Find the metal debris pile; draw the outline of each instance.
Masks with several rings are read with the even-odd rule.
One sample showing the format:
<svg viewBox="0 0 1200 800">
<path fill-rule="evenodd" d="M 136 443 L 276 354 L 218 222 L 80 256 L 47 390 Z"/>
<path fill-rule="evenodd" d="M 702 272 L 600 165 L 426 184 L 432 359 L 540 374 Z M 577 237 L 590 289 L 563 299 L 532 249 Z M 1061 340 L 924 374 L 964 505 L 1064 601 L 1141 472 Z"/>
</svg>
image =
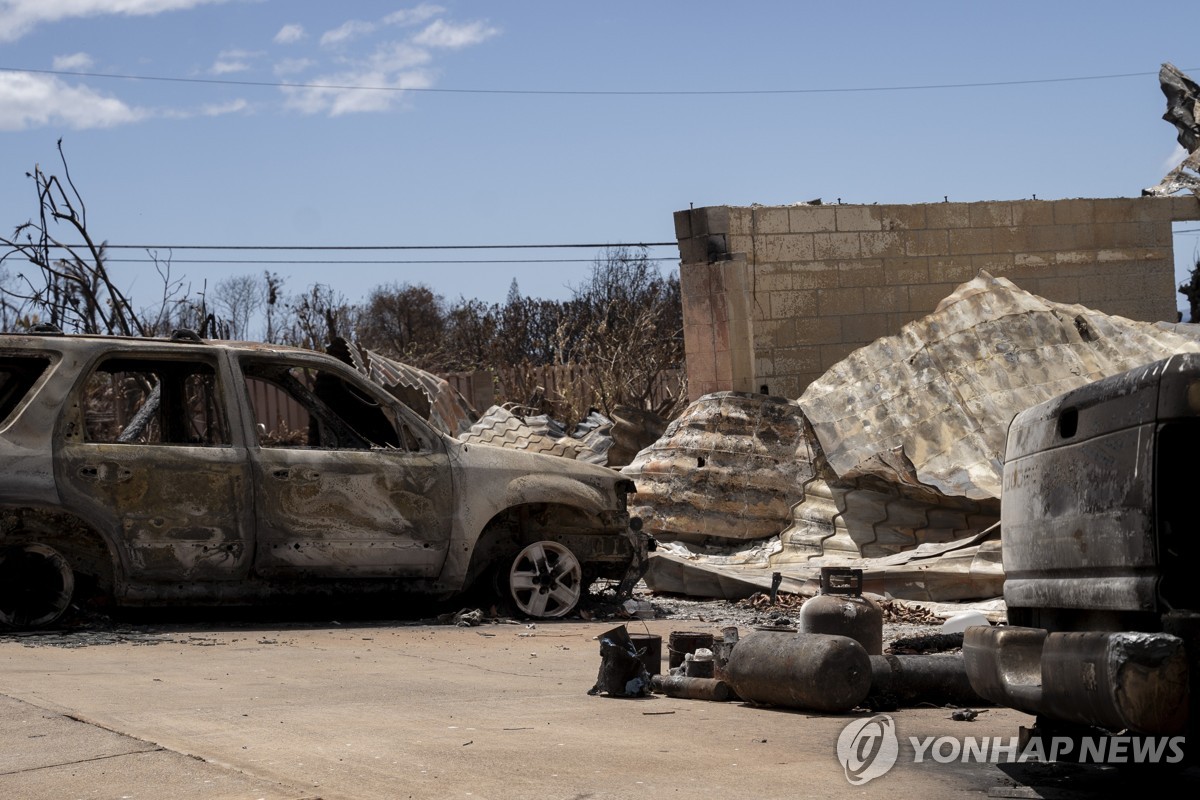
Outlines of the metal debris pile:
<svg viewBox="0 0 1200 800">
<path fill-rule="evenodd" d="M 1001 468 L 1008 422 L 1015 413 L 1068 390 L 1180 352 L 1200 352 L 1200 338 L 1194 326 L 1155 325 L 1112 316 L 1082 306 L 1052 302 L 1019 289 L 1010 281 L 982 272 L 943 300 L 933 313 L 849 355 L 808 387 L 799 401 L 726 391 L 699 398 L 624 470 L 638 485 L 632 510 L 663 545 L 653 557 L 645 581 L 652 591 L 737 600 L 770 589 L 772 573 L 781 572 L 783 592 L 811 596 L 819 566 L 848 566 L 863 569 L 866 590 L 889 599 L 920 602 L 941 619 L 962 609 L 937 605 L 971 603 L 989 615 L 1004 615 L 991 599 L 1000 596 L 1004 579 L 998 523 Z"/>
</svg>

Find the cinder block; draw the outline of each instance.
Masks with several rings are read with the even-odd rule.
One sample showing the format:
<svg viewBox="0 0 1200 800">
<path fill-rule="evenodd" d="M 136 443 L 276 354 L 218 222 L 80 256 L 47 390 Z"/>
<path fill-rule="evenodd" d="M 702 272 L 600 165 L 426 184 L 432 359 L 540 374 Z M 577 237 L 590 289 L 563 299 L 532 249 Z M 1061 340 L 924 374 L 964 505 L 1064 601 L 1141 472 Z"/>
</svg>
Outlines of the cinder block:
<svg viewBox="0 0 1200 800">
<path fill-rule="evenodd" d="M 1058 225 L 1090 224 L 1095 221 L 1092 199 L 1070 199 L 1053 201 L 1054 223 Z"/>
<path fill-rule="evenodd" d="M 861 256 L 868 258 L 886 256 L 890 257 L 903 256 L 907 254 L 907 235 L 892 231 L 882 231 L 878 232 L 865 232 L 860 234 Z"/>
<path fill-rule="evenodd" d="M 791 399 L 799 398 L 805 387 L 816 378 L 808 375 L 819 376 L 816 372 L 795 376 L 777 376 L 767 383 L 768 387 L 768 393 L 774 396 L 785 397 Z"/>
<path fill-rule="evenodd" d="M 675 233 L 677 240 L 687 239 L 692 237 L 691 215 L 691 210 L 674 211 L 674 219 Z"/>
<path fill-rule="evenodd" d="M 1018 270 L 1029 268 L 1042 268 L 1050 266 L 1054 264 L 1054 253 L 1018 253 L 1014 255 L 1014 267 Z"/>
<path fill-rule="evenodd" d="M 814 233 L 813 238 L 813 257 L 819 260 L 823 259 L 828 260 L 851 259 L 860 257 L 861 253 L 859 237 L 859 233 Z"/>
<path fill-rule="evenodd" d="M 757 207 L 752 209 L 752 219 L 751 223 L 752 231 L 755 235 L 768 234 L 786 234 L 790 232 L 789 215 L 789 209 L 781 207 Z"/>
<path fill-rule="evenodd" d="M 839 287 L 861 287 L 882 285 L 885 281 L 883 263 L 882 259 L 861 259 L 859 260 L 839 262 L 838 267 Z"/>
<path fill-rule="evenodd" d="M 906 312 L 897 312 L 888 315 L 888 323 L 890 328 L 898 333 L 902 330 L 904 326 L 912 322 L 925 316 L 927 312 L 911 311 Z"/>
<path fill-rule="evenodd" d="M 767 350 L 783 347 L 790 347 L 796 345 L 798 340 L 796 325 L 807 318 L 790 318 L 779 320 L 771 319 L 754 322 L 754 344 L 756 352 L 760 354 Z"/>
<path fill-rule="evenodd" d="M 1093 264 L 1097 263 L 1096 250 L 1063 250 L 1053 254 L 1055 265 L 1068 265 Z"/>
<path fill-rule="evenodd" d="M 814 249 L 813 234 L 768 234 L 754 237 L 753 256 L 757 262 L 792 262 L 811 261 L 814 257 Z"/>
<path fill-rule="evenodd" d="M 982 269 L 995 276 L 1007 275 L 1015 264 L 1014 253 L 994 253 L 988 254 L 971 255 L 970 262 L 972 270 L 971 278 L 975 277 Z"/>
<path fill-rule="evenodd" d="M 757 292 L 786 291 L 790 291 L 793 287 L 792 275 L 786 271 L 777 273 L 758 275 L 752 279 L 752 286 Z"/>
<path fill-rule="evenodd" d="M 836 218 L 837 230 L 841 232 L 866 231 L 881 231 L 881 222 L 877 215 L 873 213 L 873 208 L 869 206 L 845 205 L 837 205 L 836 210 Z"/>
<path fill-rule="evenodd" d="M 1036 252 L 1041 252 L 1076 249 L 1077 245 L 1075 233 L 1075 226 L 1063 224 L 1050 226 L 1035 226 L 1028 229 L 1029 250 Z"/>
<path fill-rule="evenodd" d="M 1028 228 L 1023 226 L 1012 226 L 991 228 L 991 246 L 988 252 L 995 253 L 1010 253 L 1023 252 L 1029 250 Z"/>
<path fill-rule="evenodd" d="M 1080 302 L 1080 279 L 1076 277 L 1050 277 L 1040 279 L 1037 293 L 1041 296 L 1056 302 L 1073 304 Z"/>
<path fill-rule="evenodd" d="M 945 255 L 950 254 L 948 230 L 920 230 L 915 232 L 915 237 L 908 238 L 907 247 L 907 256 L 922 256 Z"/>
<path fill-rule="evenodd" d="M 704 263 L 691 263 L 685 262 L 680 265 L 680 289 L 686 305 L 688 298 L 694 297 L 698 298 L 709 296 L 710 290 L 708 265 Z"/>
<path fill-rule="evenodd" d="M 1162 198 L 1106 198 L 1093 200 L 1094 221 L 1099 224 L 1129 222 L 1171 221 L 1171 204 L 1159 202 Z"/>
<path fill-rule="evenodd" d="M 910 304 L 913 309 L 927 313 L 933 310 L 941 301 L 951 294 L 958 285 L 954 283 L 942 283 L 940 284 L 930 284 L 909 287 Z"/>
<path fill-rule="evenodd" d="M 929 282 L 928 259 L 924 258 L 897 258 L 897 259 L 884 259 L 885 281 L 887 285 L 917 285 Z"/>
<path fill-rule="evenodd" d="M 683 321 L 685 326 L 710 326 L 714 323 L 713 305 L 704 298 L 696 298 L 683 296 Z"/>
<path fill-rule="evenodd" d="M 811 206 L 802 205 L 789 207 L 790 223 L 790 230 L 795 233 L 832 232 L 836 230 L 836 215 L 835 208 L 831 206 Z"/>
<path fill-rule="evenodd" d="M 961 203 L 932 203 L 926 205 L 925 209 L 928 229 L 942 229 L 966 227 L 970 227 L 970 220 L 969 205 Z"/>
<path fill-rule="evenodd" d="M 774 350 L 772 356 L 777 376 L 785 376 L 808 372 L 816 372 L 823 369 L 821 362 L 821 347 L 799 347 Z"/>
<path fill-rule="evenodd" d="M 927 227 L 926 218 L 926 207 L 923 203 L 915 205 L 889 205 L 873 207 L 873 213 L 880 219 L 881 230 L 886 231 L 923 229 Z"/>
<path fill-rule="evenodd" d="M 761 378 L 769 378 L 775 375 L 773 358 L 760 356 L 755 359 L 755 376 Z"/>
<path fill-rule="evenodd" d="M 753 208 L 740 206 L 738 207 L 730 207 L 729 228 L 729 234 L 732 236 L 748 236 L 753 234 L 752 222 Z"/>
<path fill-rule="evenodd" d="M 694 209 L 691 221 L 693 236 L 705 236 L 728 235 L 730 231 L 730 208 L 726 206 L 713 206 Z"/>
<path fill-rule="evenodd" d="M 987 228 L 973 228 L 956 229 L 948 231 L 949 254 L 957 256 L 992 252 L 992 230 Z M 946 250 L 941 253 L 928 253 L 927 255 L 941 255 L 946 253 Z"/>
<path fill-rule="evenodd" d="M 1007 227 L 1013 225 L 1013 212 L 1012 203 L 1006 202 L 992 201 L 994 202 L 979 202 L 969 204 L 969 214 L 970 226 L 974 228 L 981 228 L 1002 226 Z"/>
<path fill-rule="evenodd" d="M 1185 195 L 1168 198 L 1171 206 L 1171 219 L 1178 222 L 1185 221 L 1196 221 L 1200 220 L 1200 199 L 1194 195 Z"/>
<path fill-rule="evenodd" d="M 794 289 L 835 288 L 839 286 L 839 270 L 837 266 L 838 262 L 812 261 L 813 262 L 798 263 L 789 265 Z"/>
<path fill-rule="evenodd" d="M 864 305 L 867 312 L 907 312 L 909 308 L 909 287 L 905 284 L 895 286 L 869 287 L 864 288 Z M 889 318 L 889 327 L 892 323 Z"/>
<path fill-rule="evenodd" d="M 773 292 L 769 294 L 770 319 L 783 319 L 813 315 L 818 312 L 817 290 L 810 290 L 800 291 L 795 290 L 788 292 Z"/>
<path fill-rule="evenodd" d="M 841 317 L 806 317 L 795 319 L 794 332 L 795 336 L 793 344 L 798 345 L 816 345 L 841 341 L 842 333 Z"/>
<path fill-rule="evenodd" d="M 880 312 L 841 317 L 841 342 L 861 345 L 872 342 L 879 338 L 896 333 L 888 326 L 888 314 Z"/>
<path fill-rule="evenodd" d="M 831 316 L 863 313 L 865 308 L 864 301 L 864 289 L 856 288 L 823 289 L 817 290 L 817 313 L 822 316 Z"/>
<path fill-rule="evenodd" d="M 850 355 L 854 350 L 858 349 L 858 345 L 851 343 L 839 344 L 823 345 L 820 349 L 820 359 L 821 369 L 827 370 Z"/>
<path fill-rule="evenodd" d="M 941 257 L 931 257 L 928 263 L 929 281 L 936 283 L 952 283 L 959 284 L 970 280 L 975 277 L 978 271 L 973 264 L 971 257 L 960 257 L 947 258 Z"/>
<path fill-rule="evenodd" d="M 748 259 L 753 260 L 755 256 L 752 236 L 739 234 L 735 235 L 731 234 L 728 239 L 729 245 L 729 250 L 731 255 L 738 254 L 744 254 Z"/>
<path fill-rule="evenodd" d="M 1013 226 L 1050 225 L 1054 223 L 1053 202 L 1041 200 L 1024 200 L 1011 203 L 1012 208 Z"/>
</svg>

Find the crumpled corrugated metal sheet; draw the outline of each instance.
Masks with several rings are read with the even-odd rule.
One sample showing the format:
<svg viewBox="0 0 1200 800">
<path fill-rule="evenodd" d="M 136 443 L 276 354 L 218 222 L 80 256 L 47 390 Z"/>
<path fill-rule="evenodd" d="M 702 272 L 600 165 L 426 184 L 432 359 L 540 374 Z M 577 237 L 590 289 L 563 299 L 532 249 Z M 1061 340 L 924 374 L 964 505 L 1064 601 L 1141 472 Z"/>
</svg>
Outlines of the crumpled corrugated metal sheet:
<svg viewBox="0 0 1200 800">
<path fill-rule="evenodd" d="M 631 513 L 643 518 L 646 531 L 656 536 L 696 542 L 757 539 L 777 534 L 787 519 L 791 505 L 802 498 L 803 484 L 815 475 L 816 441 L 805 423 L 799 405 L 783 398 L 734 392 L 719 392 L 699 398 L 668 426 L 663 437 L 643 451 L 622 472 L 636 481 L 637 493 L 631 500 Z"/>
<path fill-rule="evenodd" d="M 1166 196 L 1186 189 L 1200 196 L 1200 87 L 1185 74 L 1170 63 L 1163 63 L 1159 74 L 1160 86 L 1167 100 L 1167 109 L 1162 118 L 1176 127 L 1177 141 L 1189 154 L 1182 163 L 1169 172 L 1158 185 L 1143 190 L 1143 195 Z"/>
<path fill-rule="evenodd" d="M 435 375 L 367 350 L 338 337 L 329 345 L 328 352 L 349 364 L 394 395 L 445 434 L 456 436 L 468 429 L 478 416 L 470 405 L 447 381 Z"/>
<path fill-rule="evenodd" d="M 883 338 L 854 352 L 809 386 L 799 400 L 836 475 L 844 480 L 871 476 L 896 485 L 924 485 L 945 494 L 978 500 L 1000 497 L 1002 460 L 1008 424 L 1017 412 L 1082 385 L 1177 353 L 1200 351 L 1198 341 L 1145 323 L 1108 315 L 1081 306 L 1055 303 L 1023 291 L 1007 280 L 983 272 L 942 301 L 933 313 L 904 327 L 897 336 Z"/>
<path fill-rule="evenodd" d="M 1035 297 L 1007 281 L 982 273 L 947 297 L 932 314 L 852 354 L 811 385 L 798 403 L 772 407 L 787 414 L 786 435 L 779 436 L 780 421 L 764 426 L 730 400 L 767 397 L 726 393 L 701 398 L 625 471 L 638 483 L 637 512 L 658 537 L 688 543 L 688 556 L 667 547 L 645 578 L 654 590 L 738 597 L 769 586 L 772 571 L 783 572 L 786 587 L 813 576 L 820 564 L 854 565 L 869 571 L 877 591 L 916 601 L 951 601 L 999 595 L 1003 580 L 998 539 L 987 529 L 998 520 L 1001 467 L 1008 424 L 1018 411 L 1092 381 L 1181 352 L 1200 352 L 1200 326 L 1141 323 Z M 715 470 L 699 464 L 707 449 L 723 454 Z M 782 504 L 793 501 L 785 517 Z"/>
<path fill-rule="evenodd" d="M 492 406 L 469 429 L 458 435 L 459 441 L 553 455 L 603 465 L 607 459 L 606 453 L 612 442 L 604 430 L 613 424 L 601 415 L 599 420 L 593 420 L 584 439 L 576 439 L 565 435 L 561 425 L 545 415 L 532 415 L 524 419 L 507 406 Z"/>
<path fill-rule="evenodd" d="M 1004 577 L 1001 561 L 1000 533 L 997 525 L 950 542 L 924 544 L 905 552 L 884 557 L 863 559 L 834 557 L 817 558 L 805 564 L 781 563 L 781 541 L 775 537 L 737 551 L 715 554 L 695 552 L 682 543 L 668 544 L 653 555 L 645 580 L 653 591 L 737 600 L 770 589 L 773 571 L 781 573 L 780 591 L 812 596 L 818 592 L 821 566 L 836 566 L 863 569 L 863 591 L 911 601 L 936 602 L 961 602 L 995 598 L 1001 595 Z"/>
</svg>

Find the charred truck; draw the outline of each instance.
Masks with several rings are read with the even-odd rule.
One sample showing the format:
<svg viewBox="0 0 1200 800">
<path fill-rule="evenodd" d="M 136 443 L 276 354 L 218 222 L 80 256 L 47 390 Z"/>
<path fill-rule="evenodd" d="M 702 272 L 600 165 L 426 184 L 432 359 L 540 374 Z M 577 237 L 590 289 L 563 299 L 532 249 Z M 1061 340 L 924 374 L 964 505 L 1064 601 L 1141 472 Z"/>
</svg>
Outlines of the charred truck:
<svg viewBox="0 0 1200 800">
<path fill-rule="evenodd" d="M 1183 354 L 1082 387 L 1016 415 L 1010 427 L 1004 468 L 1001 518 L 1008 626 L 969 628 L 963 650 L 971 684 L 981 696 L 1038 717 L 1028 734 L 1045 737 L 1095 729 L 1139 735 L 1166 736 L 1200 733 L 1200 579 L 1200 354 Z"/>
</svg>

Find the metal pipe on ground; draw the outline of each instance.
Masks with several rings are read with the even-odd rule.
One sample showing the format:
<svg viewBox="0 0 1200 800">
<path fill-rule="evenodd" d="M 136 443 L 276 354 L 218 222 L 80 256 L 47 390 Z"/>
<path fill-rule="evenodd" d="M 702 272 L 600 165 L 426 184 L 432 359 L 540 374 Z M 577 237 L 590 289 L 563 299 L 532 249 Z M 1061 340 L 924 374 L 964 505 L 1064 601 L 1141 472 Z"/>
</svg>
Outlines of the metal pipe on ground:
<svg viewBox="0 0 1200 800">
<path fill-rule="evenodd" d="M 968 679 L 962 654 L 870 655 L 871 683 L 866 702 L 873 709 L 886 710 L 923 704 L 972 706 L 993 705 L 974 691 Z"/>
<path fill-rule="evenodd" d="M 679 698 L 721 702 L 733 699 L 732 691 L 726 682 L 709 678 L 692 678 L 681 676 L 672 676 L 656 675 L 651 678 L 651 688 L 653 692 Z"/>
</svg>

